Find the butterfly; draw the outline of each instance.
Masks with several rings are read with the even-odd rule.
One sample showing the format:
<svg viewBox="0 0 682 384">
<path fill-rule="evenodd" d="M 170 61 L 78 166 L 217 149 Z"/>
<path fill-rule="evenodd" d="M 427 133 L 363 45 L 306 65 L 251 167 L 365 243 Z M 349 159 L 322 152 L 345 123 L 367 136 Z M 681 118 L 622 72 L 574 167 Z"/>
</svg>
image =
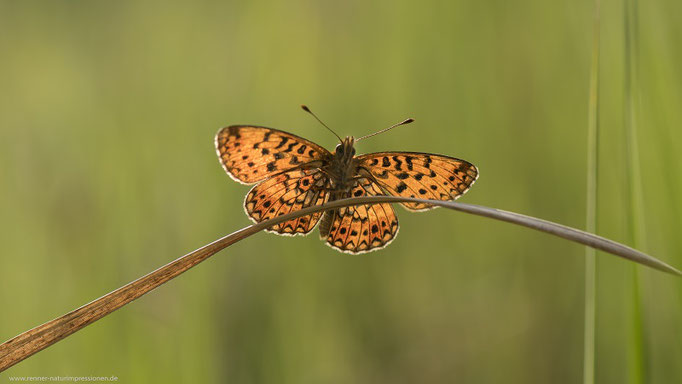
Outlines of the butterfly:
<svg viewBox="0 0 682 384">
<path fill-rule="evenodd" d="M 467 161 L 443 155 L 414 152 L 382 152 L 356 155 L 354 144 L 358 141 L 412 121 L 408 119 L 381 131 L 356 139 L 351 136 L 342 139 L 332 131 L 340 141 L 333 153 L 317 144 L 293 134 L 276 129 L 250 125 L 233 125 L 220 129 L 215 138 L 216 151 L 224 169 L 231 178 L 242 184 L 254 185 L 245 197 L 244 206 L 247 216 L 256 223 L 302 209 L 335 200 L 352 197 L 388 195 L 439 200 L 454 200 L 469 190 L 478 177 L 478 169 Z M 357 254 L 377 250 L 387 246 L 396 236 L 399 228 L 397 215 L 390 203 L 346 207 L 312 214 L 272 226 L 266 230 L 281 235 L 308 235 L 319 222 L 320 238 L 333 248 L 342 252 Z M 424 211 L 435 207 L 427 204 L 407 202 L 400 204 L 410 211 Z M 307 107 L 301 106 L 326 127 Z"/>
</svg>

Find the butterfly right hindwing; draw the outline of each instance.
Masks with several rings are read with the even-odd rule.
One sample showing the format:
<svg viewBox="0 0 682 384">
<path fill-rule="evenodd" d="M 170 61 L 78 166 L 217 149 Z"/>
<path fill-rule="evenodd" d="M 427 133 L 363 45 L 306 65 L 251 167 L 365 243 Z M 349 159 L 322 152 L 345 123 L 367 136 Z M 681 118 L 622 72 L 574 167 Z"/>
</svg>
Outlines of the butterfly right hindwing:
<svg viewBox="0 0 682 384">
<path fill-rule="evenodd" d="M 380 204 L 351 206 L 337 209 L 333 214 L 326 240 L 326 244 L 343 252 L 356 254 L 381 249 L 390 243 L 398 233 L 398 219 L 391 205 L 387 203 Z M 374 182 L 364 178 L 359 180 L 346 197 L 378 196 L 384 194 Z"/>
</svg>

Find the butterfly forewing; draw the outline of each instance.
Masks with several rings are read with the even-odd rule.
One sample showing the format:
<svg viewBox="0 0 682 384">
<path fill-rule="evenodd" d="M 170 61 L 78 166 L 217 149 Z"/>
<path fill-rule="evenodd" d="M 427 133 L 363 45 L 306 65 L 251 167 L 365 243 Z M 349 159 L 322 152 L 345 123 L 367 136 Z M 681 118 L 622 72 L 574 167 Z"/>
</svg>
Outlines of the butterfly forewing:
<svg viewBox="0 0 682 384">
<path fill-rule="evenodd" d="M 260 222 L 266 220 L 308 207 L 323 204 L 328 200 L 327 178 L 323 173 L 317 170 L 293 170 L 272 177 L 254 186 L 245 198 L 244 206 L 248 216 L 256 222 Z M 313 229 L 319 220 L 322 212 L 281 223 L 267 229 L 269 231 L 284 235 L 307 234 Z"/>
<path fill-rule="evenodd" d="M 308 164 L 322 161 L 332 155 L 327 150 L 312 142 L 292 134 L 271 128 L 238 125 L 223 128 L 217 133 L 215 142 L 217 153 L 226 172 L 237 181 L 247 184 L 252 184 L 288 170 L 303 167 Z"/>
<path fill-rule="evenodd" d="M 382 152 L 363 155 L 356 157 L 358 167 L 369 172 L 374 180 L 388 193 L 395 196 L 412 197 L 439 200 L 454 200 L 466 192 L 478 177 L 478 169 L 467 161 L 441 155 L 409 152 Z M 419 203 L 400 203 L 410 210 L 423 210 L 433 208 L 433 206 Z"/>
<path fill-rule="evenodd" d="M 326 241 L 328 245 L 343 252 L 357 254 L 383 248 L 394 239 L 398 231 L 398 220 L 391 204 L 380 204 L 352 206 L 338 209 L 333 215 L 333 220 Z M 384 195 L 379 186 L 367 179 L 360 179 L 348 194 L 356 197 Z"/>
</svg>

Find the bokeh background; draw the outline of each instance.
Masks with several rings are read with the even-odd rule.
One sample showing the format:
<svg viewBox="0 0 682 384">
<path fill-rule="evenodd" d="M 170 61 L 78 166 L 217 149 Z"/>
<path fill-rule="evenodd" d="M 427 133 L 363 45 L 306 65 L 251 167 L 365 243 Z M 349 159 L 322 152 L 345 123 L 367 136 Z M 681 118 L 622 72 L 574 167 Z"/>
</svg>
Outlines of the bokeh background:
<svg viewBox="0 0 682 384">
<path fill-rule="evenodd" d="M 480 168 L 481 178 L 461 201 L 521 212 L 583 229 L 585 220 L 586 134 L 593 3 L 589 1 L 383 1 L 229 1 L 225 2 L 97 1 L 0 1 L 0 338 L 4 340 L 98 297 L 194 249 L 249 224 L 241 205 L 248 188 L 232 181 L 219 166 L 212 140 L 220 126 L 248 123 L 282 128 L 333 149 L 335 138 L 298 107 L 304 102 L 341 135 L 361 136 L 412 116 L 417 122 L 361 143 L 358 151 L 405 150 L 441 153 L 469 160 Z M 444 210 L 415 214 L 398 208 L 401 230 L 395 242 L 383 251 L 357 256 L 335 253 L 314 236 L 287 238 L 261 233 L 231 247 L 177 279 L 0 375 L 118 376 L 121 382 L 335 383 L 490 382 L 523 383 L 536 382 L 573 383 L 582 380 L 584 247 L 507 224 Z M 644 250 L 678 267 L 682 266 L 682 75 L 682 1 L 656 0 L 639 3 L 637 114 L 643 176 L 646 240 Z M 622 1 L 607 0 L 602 3 L 601 117 L 598 233 L 629 244 L 624 121 L 624 14 Z M 633 316 L 633 264 L 609 255 L 598 254 L 596 372 L 598 382 L 622 382 L 628 379 L 627 362 Z M 682 382 L 682 280 L 642 268 L 640 286 L 647 382 Z"/>
</svg>

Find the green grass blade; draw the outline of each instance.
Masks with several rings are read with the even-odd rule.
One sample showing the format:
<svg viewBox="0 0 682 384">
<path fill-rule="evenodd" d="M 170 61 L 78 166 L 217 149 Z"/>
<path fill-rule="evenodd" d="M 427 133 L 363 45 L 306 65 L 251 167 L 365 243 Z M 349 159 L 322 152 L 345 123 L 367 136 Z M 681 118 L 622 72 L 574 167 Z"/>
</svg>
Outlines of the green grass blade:
<svg viewBox="0 0 682 384">
<path fill-rule="evenodd" d="M 597 205 L 598 175 L 599 101 L 599 84 L 600 0 L 595 0 L 593 30 L 592 55 L 590 73 L 587 144 L 587 180 L 586 213 L 586 230 L 591 233 L 596 233 L 597 221 L 596 209 Z M 596 252 L 594 248 L 586 247 L 585 260 L 584 340 L 583 363 L 583 384 L 594 384 L 595 354 L 596 276 Z"/>
<path fill-rule="evenodd" d="M 628 207 L 626 211 L 630 217 L 629 226 L 629 238 L 635 248 L 645 248 L 645 243 L 641 173 L 637 135 L 637 122 L 638 90 L 637 61 L 638 49 L 637 42 L 638 8 L 636 0 L 625 0 L 624 18 L 625 52 L 624 91 L 625 97 L 624 102 L 626 149 L 626 161 L 628 192 Z M 633 384 L 644 383 L 646 378 L 646 366 L 645 362 L 643 321 L 641 307 L 641 285 L 638 267 L 633 264 L 632 269 L 631 312 L 631 318 L 628 342 L 629 382 Z"/>
</svg>

